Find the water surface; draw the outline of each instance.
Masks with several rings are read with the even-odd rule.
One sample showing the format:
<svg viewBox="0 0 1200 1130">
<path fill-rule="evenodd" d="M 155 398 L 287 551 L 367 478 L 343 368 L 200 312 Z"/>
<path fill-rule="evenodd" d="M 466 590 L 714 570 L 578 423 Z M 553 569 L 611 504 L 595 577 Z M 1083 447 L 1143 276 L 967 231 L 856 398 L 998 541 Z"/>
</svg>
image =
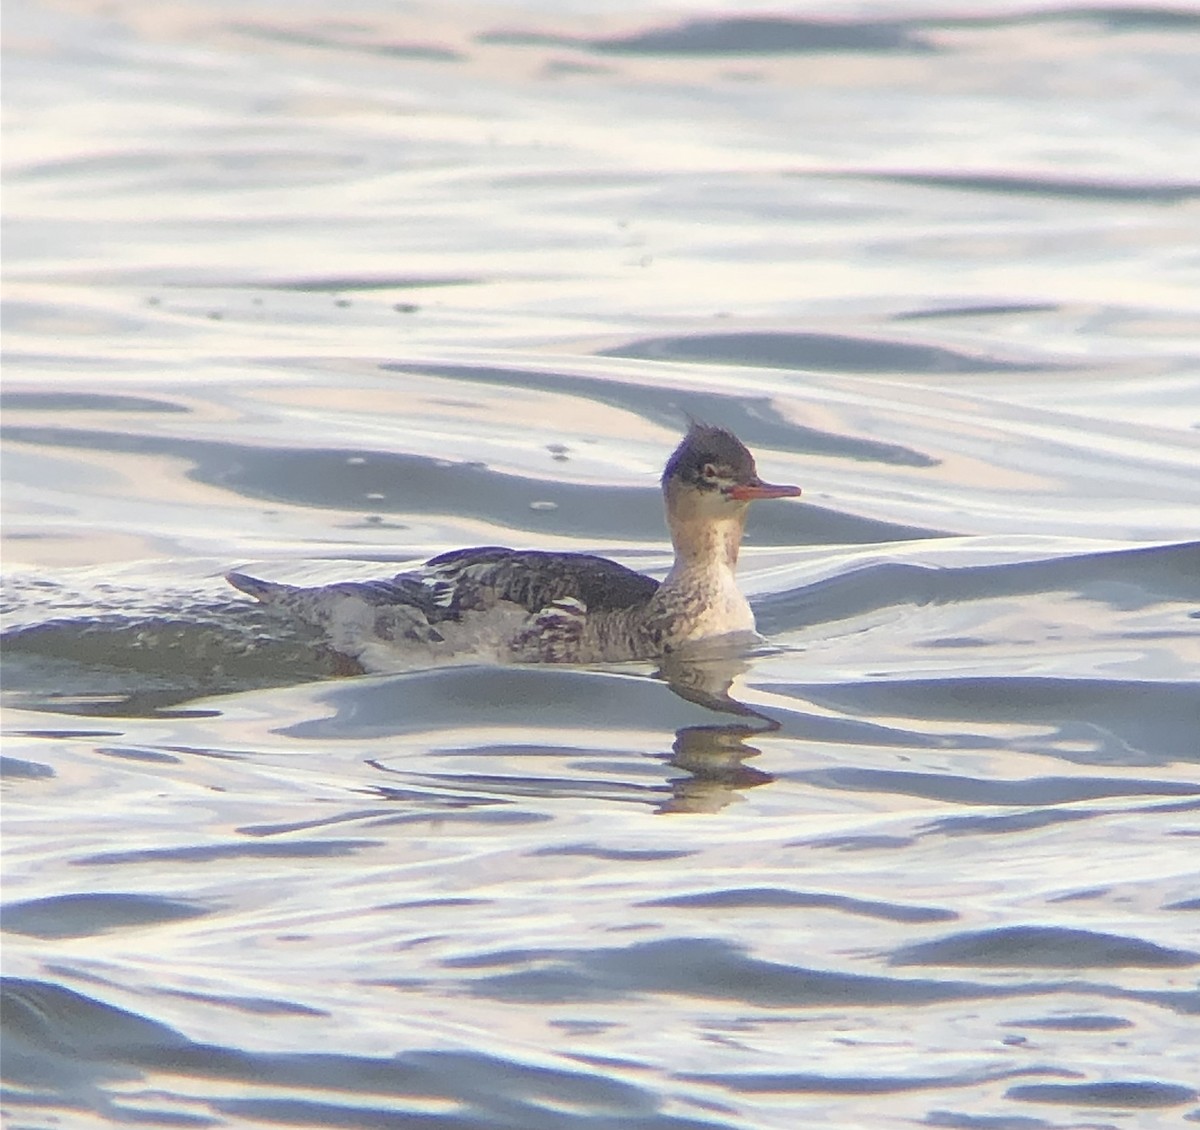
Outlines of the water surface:
<svg viewBox="0 0 1200 1130">
<path fill-rule="evenodd" d="M 1197 379 L 1197 18 L 1183 9 L 811 4 L 791 11 L 712 6 L 191 4 L 128 7 L 27 1 L 8 10 L 4 444 L 4 1104 L 13 1126 L 180 1125 L 669 1130 L 847 1127 L 1159 1127 L 1196 1118 L 1200 947 L 1200 383 Z M 656 479 L 689 414 L 732 428 L 756 451 L 765 478 L 802 484 L 805 499 L 756 507 L 740 570 L 765 640 L 749 654 L 593 669 L 466 666 L 354 676 L 310 634 L 274 619 L 220 579 L 232 566 L 304 583 L 384 574 L 460 544 L 504 544 L 601 552 L 660 576 L 669 563 Z"/>
</svg>

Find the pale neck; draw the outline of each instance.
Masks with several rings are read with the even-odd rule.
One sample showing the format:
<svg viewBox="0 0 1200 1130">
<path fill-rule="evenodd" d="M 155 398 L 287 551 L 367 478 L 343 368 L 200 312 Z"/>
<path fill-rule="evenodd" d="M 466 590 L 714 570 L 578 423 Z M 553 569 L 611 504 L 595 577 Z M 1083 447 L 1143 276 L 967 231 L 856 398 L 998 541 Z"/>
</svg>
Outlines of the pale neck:
<svg viewBox="0 0 1200 1130">
<path fill-rule="evenodd" d="M 739 508 L 735 513 L 715 521 L 692 517 L 688 519 L 669 518 L 670 533 L 676 556 L 675 564 L 671 572 L 676 575 L 682 572 L 711 572 L 726 571 L 732 574 L 736 567 L 745 524 L 745 508 Z"/>
</svg>

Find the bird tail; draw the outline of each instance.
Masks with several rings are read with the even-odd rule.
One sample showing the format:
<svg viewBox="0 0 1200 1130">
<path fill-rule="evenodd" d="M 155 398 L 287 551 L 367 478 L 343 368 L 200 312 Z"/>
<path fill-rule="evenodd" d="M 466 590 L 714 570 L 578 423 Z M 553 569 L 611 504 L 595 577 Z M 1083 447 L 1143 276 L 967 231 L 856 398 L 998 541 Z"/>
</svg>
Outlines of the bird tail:
<svg viewBox="0 0 1200 1130">
<path fill-rule="evenodd" d="M 224 576 L 229 584 L 264 603 L 271 603 L 290 592 L 295 591 L 296 586 L 275 582 L 265 581 L 237 571 L 231 571 Z"/>
</svg>

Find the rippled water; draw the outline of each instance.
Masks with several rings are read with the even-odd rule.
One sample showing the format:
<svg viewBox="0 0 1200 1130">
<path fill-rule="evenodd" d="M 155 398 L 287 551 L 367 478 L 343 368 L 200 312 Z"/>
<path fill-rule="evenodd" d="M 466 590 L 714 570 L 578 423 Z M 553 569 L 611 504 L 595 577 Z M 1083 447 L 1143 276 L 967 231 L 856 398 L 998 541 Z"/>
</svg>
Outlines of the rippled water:
<svg viewBox="0 0 1200 1130">
<path fill-rule="evenodd" d="M 1189 9 L 815 4 L 795 9 L 605 6 L 26 3 L 6 10 L 4 1065 L 8 1124 L 700 1130 L 921 1125 L 979 1130 L 1164 1126 L 1200 1119 L 1200 853 L 1200 305 L 1196 299 L 1200 20 Z M 312 636 L 274 618 L 220 580 L 231 566 L 304 582 L 381 575 L 455 545 L 496 543 L 601 552 L 660 575 L 668 563 L 656 479 L 689 414 L 732 428 L 755 450 L 765 477 L 804 485 L 805 499 L 757 507 L 741 569 L 765 641 L 753 654 L 596 669 L 466 666 L 355 678 Z"/>
</svg>

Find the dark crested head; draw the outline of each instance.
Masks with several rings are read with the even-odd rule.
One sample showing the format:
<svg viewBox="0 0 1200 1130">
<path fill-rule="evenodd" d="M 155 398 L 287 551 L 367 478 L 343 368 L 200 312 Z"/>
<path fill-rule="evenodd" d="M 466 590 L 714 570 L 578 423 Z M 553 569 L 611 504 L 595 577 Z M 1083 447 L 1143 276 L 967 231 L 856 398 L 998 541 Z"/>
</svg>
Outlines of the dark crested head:
<svg viewBox="0 0 1200 1130">
<path fill-rule="evenodd" d="M 663 488 L 675 483 L 702 492 L 715 492 L 731 501 L 746 502 L 759 498 L 787 497 L 800 495 L 800 488 L 769 485 L 759 480 L 753 455 L 730 431 L 714 426 L 694 423 L 667 463 L 662 480 Z"/>
<path fill-rule="evenodd" d="M 669 459 L 663 474 L 663 486 L 673 479 L 703 490 L 717 489 L 722 481 L 737 481 L 756 478 L 755 460 L 746 447 L 731 432 L 717 427 L 695 423 Z"/>
</svg>

